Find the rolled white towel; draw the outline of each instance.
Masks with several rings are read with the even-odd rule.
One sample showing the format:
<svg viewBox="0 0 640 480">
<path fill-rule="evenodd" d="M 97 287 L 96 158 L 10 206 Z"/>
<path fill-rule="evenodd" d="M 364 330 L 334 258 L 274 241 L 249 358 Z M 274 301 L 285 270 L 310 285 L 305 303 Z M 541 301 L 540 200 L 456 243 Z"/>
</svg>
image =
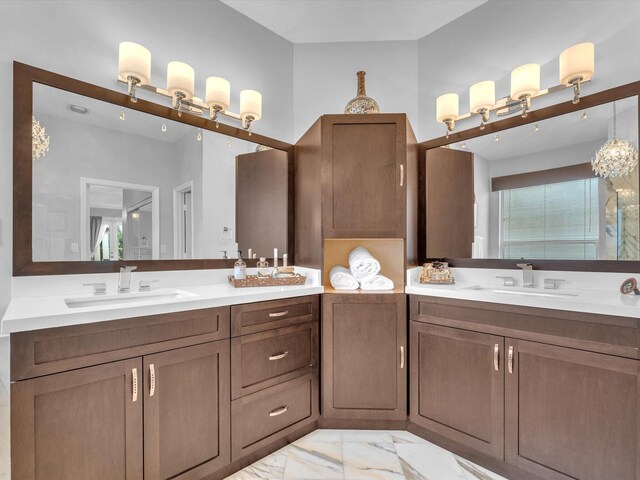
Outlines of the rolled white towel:
<svg viewBox="0 0 640 480">
<path fill-rule="evenodd" d="M 389 278 L 379 274 L 368 276 L 360 280 L 360 288 L 363 290 L 381 290 L 379 291 L 394 290 L 394 282 Z"/>
<path fill-rule="evenodd" d="M 353 249 L 349 255 L 349 265 L 352 275 L 359 281 L 368 276 L 379 274 L 381 268 L 380 264 L 370 253 L 366 248 L 360 246 Z"/>
<path fill-rule="evenodd" d="M 359 283 L 347 268 L 338 265 L 333 267 L 330 272 L 330 282 L 333 287 L 338 290 L 355 290 L 359 288 Z"/>
</svg>

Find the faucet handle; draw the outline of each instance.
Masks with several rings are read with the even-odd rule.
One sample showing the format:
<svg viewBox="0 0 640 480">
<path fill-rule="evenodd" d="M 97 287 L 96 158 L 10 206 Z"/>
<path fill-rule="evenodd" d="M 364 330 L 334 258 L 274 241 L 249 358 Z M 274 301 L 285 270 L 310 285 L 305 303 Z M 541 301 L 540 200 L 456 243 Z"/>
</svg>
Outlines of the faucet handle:
<svg viewBox="0 0 640 480">
<path fill-rule="evenodd" d="M 93 287 L 93 294 L 96 295 L 106 295 L 106 283 L 102 282 L 97 282 L 99 283 L 86 283 L 82 285 L 85 286 L 89 286 Z"/>
<path fill-rule="evenodd" d="M 531 263 L 521 263 L 516 265 L 517 267 L 522 269 L 525 270 L 529 270 L 533 269 L 533 264 Z"/>
<path fill-rule="evenodd" d="M 510 276 L 496 276 L 496 278 L 503 279 L 503 286 L 515 286 L 515 278 Z"/>
<path fill-rule="evenodd" d="M 123 273 L 127 272 L 131 272 L 137 269 L 137 266 L 131 265 L 127 265 L 129 266 L 121 266 L 120 268 L 120 272 Z"/>
<path fill-rule="evenodd" d="M 565 281 L 564 279 L 545 278 L 544 281 L 544 288 L 547 289 L 554 289 L 554 290 L 559 288 L 559 284 Z"/>
<path fill-rule="evenodd" d="M 152 280 L 141 280 L 139 283 L 139 292 L 146 292 L 151 291 L 151 284 L 153 283 L 157 283 L 160 281 L 156 279 Z"/>
</svg>

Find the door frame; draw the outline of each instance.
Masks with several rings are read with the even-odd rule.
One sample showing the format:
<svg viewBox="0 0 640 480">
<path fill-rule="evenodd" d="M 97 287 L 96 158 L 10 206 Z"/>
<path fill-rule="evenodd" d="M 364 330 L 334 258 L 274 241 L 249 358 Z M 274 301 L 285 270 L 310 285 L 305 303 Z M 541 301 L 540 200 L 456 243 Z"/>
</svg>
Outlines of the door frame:
<svg viewBox="0 0 640 480">
<path fill-rule="evenodd" d="M 191 200 L 190 198 L 192 216 L 191 227 L 191 258 L 194 258 L 194 249 L 195 245 L 194 236 L 194 223 L 193 219 L 194 205 L 194 181 L 190 180 L 173 188 L 173 198 L 172 202 L 173 206 L 173 233 L 174 259 L 185 259 L 181 254 L 183 243 L 181 240 L 181 229 L 184 228 L 180 213 L 182 212 L 182 205 L 180 200 L 188 190 L 191 194 Z"/>
</svg>

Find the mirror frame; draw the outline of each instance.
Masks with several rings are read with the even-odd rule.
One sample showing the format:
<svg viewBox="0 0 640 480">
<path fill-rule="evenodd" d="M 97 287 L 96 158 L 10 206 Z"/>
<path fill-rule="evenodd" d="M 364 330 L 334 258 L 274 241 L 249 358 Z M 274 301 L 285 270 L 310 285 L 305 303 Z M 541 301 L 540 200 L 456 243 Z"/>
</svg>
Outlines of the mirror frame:
<svg viewBox="0 0 640 480">
<path fill-rule="evenodd" d="M 76 274 L 118 272 L 121 266 L 136 264 L 139 271 L 211 269 L 232 268 L 236 259 L 209 259 L 114 261 L 68 261 L 34 262 L 32 251 L 32 134 L 33 84 L 38 83 L 113 104 L 250 142 L 264 145 L 286 152 L 288 165 L 287 240 L 287 247 L 290 263 L 294 263 L 294 145 L 255 133 L 250 134 L 243 129 L 220 123 L 218 128 L 209 118 L 192 115 L 181 115 L 173 108 L 141 99 L 133 104 L 127 94 L 101 87 L 25 64 L 13 61 L 13 276 Z M 257 260 L 247 259 L 248 267 L 255 266 Z"/>
<path fill-rule="evenodd" d="M 430 149 L 468 140 L 485 135 L 489 135 L 512 128 L 543 121 L 543 120 L 635 96 L 638 97 L 639 133 L 640 140 L 640 81 L 638 81 L 581 97 L 579 103 L 573 104 L 571 100 L 528 112 L 527 118 L 523 118 L 519 115 L 486 124 L 483 131 L 479 126 L 451 134 L 426 141 L 419 144 L 419 201 L 418 248 L 421 263 L 437 259 L 426 259 L 426 191 L 425 187 L 426 153 Z M 507 259 L 444 258 L 439 260 L 447 261 L 450 266 L 464 268 L 517 269 L 516 264 L 525 261 L 534 265 L 534 269 L 547 270 L 617 272 L 640 273 L 640 261 L 630 260 L 575 260 Z M 640 165 L 636 171 L 640 177 Z"/>
</svg>

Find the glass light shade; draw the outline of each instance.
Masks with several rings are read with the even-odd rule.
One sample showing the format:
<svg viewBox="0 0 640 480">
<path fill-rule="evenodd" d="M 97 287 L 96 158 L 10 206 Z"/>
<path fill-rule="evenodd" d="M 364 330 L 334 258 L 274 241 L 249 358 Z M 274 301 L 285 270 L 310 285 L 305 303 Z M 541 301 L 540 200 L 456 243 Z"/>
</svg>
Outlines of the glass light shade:
<svg viewBox="0 0 640 480">
<path fill-rule="evenodd" d="M 208 77 L 206 80 L 206 93 L 205 102 L 208 107 L 216 106 L 221 107 L 222 111 L 228 110 L 230 103 L 230 82 L 223 78 L 217 77 Z"/>
<path fill-rule="evenodd" d="M 244 119 L 249 116 L 254 117 L 254 120 L 259 120 L 262 115 L 262 95 L 258 92 L 254 90 L 244 90 L 240 92 L 240 114 L 243 120 Z"/>
<path fill-rule="evenodd" d="M 151 55 L 150 51 L 141 45 L 131 42 L 121 42 L 119 46 L 119 76 L 125 80 L 129 77 L 133 77 L 137 79 L 140 85 L 146 85 L 150 83 L 151 73 Z"/>
<path fill-rule="evenodd" d="M 438 122 L 442 122 L 446 119 L 457 120 L 459 113 L 459 98 L 457 94 L 453 93 L 445 94 L 438 97 L 436 101 L 436 118 Z"/>
<path fill-rule="evenodd" d="M 186 100 L 191 99 L 194 95 L 195 72 L 193 68 L 187 64 L 182 62 L 174 61 L 168 64 L 167 71 L 167 91 L 172 95 L 179 93 L 183 94 Z"/>
<path fill-rule="evenodd" d="M 469 90 L 470 106 L 470 111 L 476 113 L 483 109 L 490 110 L 495 106 L 495 81 L 482 81 L 471 86 Z"/>
<path fill-rule="evenodd" d="M 591 79 L 594 73 L 595 67 L 595 48 L 593 43 L 580 43 L 572 46 L 563 51 L 559 58 L 559 73 L 560 83 L 567 86 L 571 85 L 571 80 L 581 77 L 581 81 L 587 81 Z"/>
<path fill-rule="evenodd" d="M 513 70 L 511 74 L 511 98 L 517 100 L 529 96 L 535 96 L 540 90 L 540 64 L 525 64 Z"/>
</svg>

